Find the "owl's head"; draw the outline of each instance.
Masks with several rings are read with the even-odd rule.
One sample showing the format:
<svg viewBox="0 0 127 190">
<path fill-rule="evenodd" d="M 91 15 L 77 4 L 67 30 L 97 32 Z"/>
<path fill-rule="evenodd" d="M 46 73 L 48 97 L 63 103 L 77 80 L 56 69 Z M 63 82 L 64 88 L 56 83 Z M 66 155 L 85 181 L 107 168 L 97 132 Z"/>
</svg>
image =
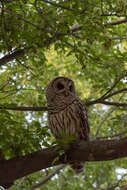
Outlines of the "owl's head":
<svg viewBox="0 0 127 190">
<path fill-rule="evenodd" d="M 73 101 L 76 96 L 75 92 L 75 88 L 74 83 L 71 79 L 64 77 L 58 77 L 56 78 L 50 82 L 50 83 L 47 88 L 46 93 L 47 100 L 48 104 L 52 104 L 63 103 L 68 104 L 72 102 L 70 101 Z"/>
</svg>

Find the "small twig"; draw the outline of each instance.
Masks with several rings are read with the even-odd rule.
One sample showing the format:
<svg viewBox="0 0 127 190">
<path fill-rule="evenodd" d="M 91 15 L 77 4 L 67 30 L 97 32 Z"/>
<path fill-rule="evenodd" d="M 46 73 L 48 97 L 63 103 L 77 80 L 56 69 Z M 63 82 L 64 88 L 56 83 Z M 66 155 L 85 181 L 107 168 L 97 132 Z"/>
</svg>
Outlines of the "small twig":
<svg viewBox="0 0 127 190">
<path fill-rule="evenodd" d="M 10 93 L 4 96 L 0 97 L 0 100 L 2 100 L 11 96 L 14 95 L 14 90 L 10 91 Z"/>
<path fill-rule="evenodd" d="M 127 22 L 127 19 L 121 19 L 123 20 L 115 21 L 116 22 L 111 22 L 104 24 L 104 26 L 113 25 L 117 25 L 122 24 Z"/>
<path fill-rule="evenodd" d="M 100 103 L 105 105 L 109 105 L 110 107 L 110 105 L 120 107 L 127 107 L 127 103 L 123 103 L 115 102 L 101 101 L 99 102 L 98 100 L 97 104 Z"/>
<path fill-rule="evenodd" d="M 71 31 L 74 32 L 78 31 L 84 28 L 83 27 L 82 25 L 76 25 L 72 26 L 72 27 Z"/>
<path fill-rule="evenodd" d="M 1 6 L 2 4 L 1 11 L 1 28 L 2 36 L 4 40 L 6 47 L 7 45 L 8 50 L 12 49 L 11 48 L 10 46 L 9 48 L 8 40 L 6 38 L 6 29 L 5 16 L 4 14 L 5 10 L 4 3 L 5 2 L 1 1 Z"/>
<path fill-rule="evenodd" d="M 59 166 L 55 169 L 57 170 L 55 170 L 50 174 L 47 176 L 41 181 L 37 184 L 36 184 L 29 190 L 34 190 L 39 187 L 43 185 L 44 184 L 49 180 L 62 169 L 67 165 L 62 164 L 62 165 Z"/>
<path fill-rule="evenodd" d="M 19 64 L 25 68 L 30 71 L 30 73 L 34 76 L 36 76 L 34 73 L 32 68 L 31 67 L 24 64 L 18 59 L 16 59 Z"/>
<path fill-rule="evenodd" d="M 107 99 L 115 95 L 125 92 L 127 92 L 127 88 L 123 88 L 123 89 L 117 91 L 113 93 L 106 96 L 105 97 L 104 99 Z"/>
<path fill-rule="evenodd" d="M 113 37 L 110 39 L 115 40 L 122 40 L 127 39 L 127 36 L 119 36 L 117 37 Z"/>
<path fill-rule="evenodd" d="M 124 129 L 125 123 L 127 119 L 127 114 L 125 115 L 124 115 L 122 119 L 122 123 L 121 128 Z"/>
<path fill-rule="evenodd" d="M 103 16 L 108 16 L 106 17 L 111 16 L 119 16 L 117 14 L 119 13 L 114 13 L 116 12 L 112 13 L 104 13 L 100 15 Z"/>
<path fill-rule="evenodd" d="M 107 99 L 107 98 L 106 94 L 107 96 L 116 86 L 120 81 L 122 79 L 126 76 L 127 76 L 127 74 L 125 74 L 120 77 L 118 78 L 120 79 L 117 79 L 108 91 L 102 96 L 101 97 L 100 99 L 102 100 Z"/>
<path fill-rule="evenodd" d="M 103 104 L 108 106 L 112 106 L 123 107 L 127 107 L 127 103 L 111 102 L 105 101 L 98 99 L 96 100 L 95 100 L 88 102 L 85 103 L 86 106 L 90 106 L 96 104 Z"/>
<path fill-rule="evenodd" d="M 105 118 L 103 119 L 98 127 L 95 137 L 95 139 L 98 137 L 100 130 L 105 122 L 108 118 L 115 110 L 117 108 L 112 108 L 107 114 Z"/>
<path fill-rule="evenodd" d="M 63 9 L 70 11 L 75 11 L 75 10 L 68 7 L 62 6 L 64 5 L 57 4 L 51 1 L 45 0 L 39 0 L 42 1 L 53 6 Z"/>
<path fill-rule="evenodd" d="M 5 9 L 4 11 L 8 13 L 13 16 L 15 16 L 19 19 L 24 21 L 26 23 L 31 25 L 39 30 L 43 30 L 43 32 L 45 28 L 42 28 L 35 24 L 25 19 L 20 15 L 13 12 L 12 11 L 11 9 Z"/>
<path fill-rule="evenodd" d="M 101 16 L 112 16 L 123 17 L 127 15 L 123 15 L 119 14 L 122 12 L 122 9 L 119 9 L 117 10 L 114 12 L 107 13 L 109 12 L 105 13 L 104 13 L 103 9 L 102 12 Z"/>
<path fill-rule="evenodd" d="M 0 91 L 1 91 L 5 90 L 3 89 L 6 88 L 9 83 L 9 80 L 7 80 L 5 84 L 4 83 L 2 87 L 0 87 Z"/>
<path fill-rule="evenodd" d="M 43 12 L 40 8 L 40 7 L 37 6 L 37 4 L 38 0 L 35 0 L 34 2 L 34 6 L 39 15 L 40 15 L 45 22 L 46 23 L 46 27 L 47 25 L 49 30 L 49 26 L 54 32 L 55 30 L 55 29 L 48 20 L 47 17 L 46 18 L 43 14 Z M 48 14 L 48 13 L 47 12 L 47 14 Z"/>
<path fill-rule="evenodd" d="M 2 2 L 3 1 L 5 3 L 9 3 L 15 1 L 20 1 L 18 0 L 0 0 Z"/>
<path fill-rule="evenodd" d="M 127 189 L 127 185 L 120 185 L 121 181 L 122 183 L 123 178 L 127 176 L 127 174 L 123 174 L 123 175 L 119 181 L 115 184 L 114 185 L 109 187 L 105 189 L 100 189 L 103 190 L 115 190 L 117 186 L 118 188 L 119 186 L 119 188 L 124 190 Z"/>
<path fill-rule="evenodd" d="M 127 132 L 127 130 L 125 130 L 120 133 L 115 134 L 113 135 L 101 137 L 97 137 L 92 139 L 93 140 L 100 139 L 98 140 L 107 139 L 114 139 L 112 138 L 116 139 L 116 137 L 120 137 L 121 138 L 123 134 L 124 136 Z"/>
<path fill-rule="evenodd" d="M 107 105 L 124 106 L 123 107 L 127 106 L 127 104 L 125 103 L 111 102 L 104 101 L 104 100 L 109 98 L 117 94 L 119 94 L 127 91 L 127 88 L 123 88 L 125 89 L 122 89 L 111 94 L 106 96 L 107 93 L 99 98 L 95 100 L 88 102 L 86 102 L 86 105 L 89 106 L 95 104 L 99 104 L 99 103 Z"/>
<path fill-rule="evenodd" d="M 19 187 L 17 188 L 21 187 L 26 178 L 26 176 L 24 176 L 18 184 L 15 185 Z"/>
<path fill-rule="evenodd" d="M 104 119 L 103 119 L 98 128 L 95 136 L 95 139 L 98 137 L 100 130 L 102 127 L 104 123 L 108 118 L 116 109 L 116 106 L 114 109 L 114 107 L 110 110 L 109 111 Z M 123 95 L 121 95 L 121 98 L 120 96 L 119 101 L 122 99 Z M 119 135 L 117 133 L 117 137 L 118 136 L 120 136 L 120 132 Z M 122 133 L 123 133 L 123 132 L 122 131 Z M 115 134 L 115 136 L 116 136 L 116 135 Z M 112 135 L 112 137 L 113 137 L 113 136 Z"/>
<path fill-rule="evenodd" d="M 85 104 L 88 106 L 95 104 L 99 104 L 99 103 L 107 105 L 111 105 L 118 106 L 126 107 L 127 105 L 126 103 L 113 102 L 109 102 L 105 101 L 104 100 L 109 98 L 117 94 L 122 93 L 127 91 L 127 88 L 123 88 L 123 89 L 117 91 L 110 94 L 110 93 L 116 86 L 120 81 L 122 79 L 127 76 L 127 74 L 122 75 L 117 81 L 116 79 L 116 81 L 106 93 L 99 98 L 95 100 L 88 102 Z"/>
</svg>

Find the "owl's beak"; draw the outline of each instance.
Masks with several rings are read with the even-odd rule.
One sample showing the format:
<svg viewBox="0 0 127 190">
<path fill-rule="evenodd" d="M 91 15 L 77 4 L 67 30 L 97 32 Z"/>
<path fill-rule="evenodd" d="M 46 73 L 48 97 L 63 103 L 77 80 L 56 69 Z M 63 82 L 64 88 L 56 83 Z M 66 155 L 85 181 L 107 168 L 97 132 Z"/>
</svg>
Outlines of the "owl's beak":
<svg viewBox="0 0 127 190">
<path fill-rule="evenodd" d="M 65 89 L 65 96 L 68 96 L 69 94 L 68 89 Z"/>
</svg>

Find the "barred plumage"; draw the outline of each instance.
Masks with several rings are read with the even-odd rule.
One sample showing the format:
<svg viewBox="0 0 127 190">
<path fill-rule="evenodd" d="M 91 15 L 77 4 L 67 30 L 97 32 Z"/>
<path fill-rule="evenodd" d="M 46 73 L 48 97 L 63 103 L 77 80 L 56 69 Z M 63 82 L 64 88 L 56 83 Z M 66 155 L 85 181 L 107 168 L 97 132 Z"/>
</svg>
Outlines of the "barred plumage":
<svg viewBox="0 0 127 190">
<path fill-rule="evenodd" d="M 52 81 L 51 82 L 48 87 L 46 93 L 47 100 L 48 106 L 48 115 L 49 123 L 51 130 L 51 131 L 56 138 L 57 139 L 62 139 L 66 141 L 66 140 L 73 139 L 76 141 L 83 140 L 88 140 L 89 132 L 89 128 L 87 110 L 86 106 L 84 105 L 76 95 L 73 81 L 67 78 L 63 77 L 58 77 Z M 83 167 L 82 163 L 77 162 L 72 165 L 76 172 L 80 172 L 81 171 Z"/>
<path fill-rule="evenodd" d="M 67 136 L 67 134 L 70 136 L 75 136 L 76 138 L 76 140 L 86 140 L 88 139 L 89 129 L 87 118 L 86 111 L 82 105 L 79 101 L 75 100 L 73 103 L 64 109 L 58 112 L 54 113 L 49 113 L 49 122 L 51 129 L 52 132 L 56 138 L 60 138 L 64 137 L 61 135 L 65 133 Z"/>
</svg>

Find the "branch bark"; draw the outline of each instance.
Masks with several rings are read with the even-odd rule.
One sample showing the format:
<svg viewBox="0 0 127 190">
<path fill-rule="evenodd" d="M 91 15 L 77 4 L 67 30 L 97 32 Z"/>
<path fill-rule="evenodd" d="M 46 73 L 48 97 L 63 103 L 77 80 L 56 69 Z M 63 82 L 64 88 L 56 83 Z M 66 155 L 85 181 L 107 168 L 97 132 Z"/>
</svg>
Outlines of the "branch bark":
<svg viewBox="0 0 127 190">
<path fill-rule="evenodd" d="M 7 110 L 20 111 L 46 111 L 49 109 L 46 107 L 26 107 L 24 106 L 12 107 L 0 106 L 0 110 Z"/>
<path fill-rule="evenodd" d="M 123 107 L 127 107 L 127 103 L 123 103 L 115 102 L 101 101 L 99 102 L 97 102 L 105 105 L 110 105 L 108 106 L 112 105 L 110 106 Z"/>
<path fill-rule="evenodd" d="M 59 153 L 58 149 L 55 149 L 58 147 L 50 147 L 52 148 L 47 148 L 37 152 L 31 153 L 31 154 L 19 157 L 13 158 L 9 160 L 1 160 L 0 163 L 0 185 L 12 183 L 15 180 L 22 177 L 39 170 L 43 169 L 56 165 L 60 164 L 65 163 L 64 158 L 62 157 L 54 162 L 53 162 L 58 156 L 59 158 Z M 104 161 L 113 160 L 115 159 L 127 157 L 127 137 L 119 140 L 96 140 L 88 142 L 81 141 L 80 143 L 70 148 L 68 152 L 68 158 L 69 162 L 72 161 L 79 161 L 83 162 L 88 161 Z"/>
<path fill-rule="evenodd" d="M 5 3 L 11 3 L 9 2 L 19 1 L 17 0 L 0 0 L 1 1 Z"/>
<path fill-rule="evenodd" d="M 19 50 L 13 52 L 13 53 L 3 56 L 0 60 L 0 66 L 4 65 L 10 61 L 11 61 L 19 57 L 23 56 L 25 52 L 24 53 L 24 49 Z"/>
<path fill-rule="evenodd" d="M 127 107 L 127 103 L 111 102 L 105 101 L 104 101 L 100 99 L 96 99 L 98 100 L 94 100 L 89 102 L 84 103 L 87 105 L 85 106 L 90 106 L 96 104 L 102 104 L 111 106 L 122 107 Z"/>
<path fill-rule="evenodd" d="M 123 88 L 123 89 L 116 91 L 106 96 L 105 95 L 105 99 L 107 99 L 113 96 L 124 92 L 125 93 L 126 92 L 127 94 L 127 88 Z"/>
<path fill-rule="evenodd" d="M 58 3 L 57 4 L 51 1 L 45 0 L 39 0 L 41 1 L 56 7 L 59 8 L 70 11 L 76 11 L 68 7 L 66 7 Z"/>
<path fill-rule="evenodd" d="M 116 22 L 111 22 L 104 24 L 104 26 L 113 25 L 117 25 L 122 24 L 127 22 L 127 19 L 121 19 L 123 20 L 114 21 Z"/>
<path fill-rule="evenodd" d="M 6 110 L 21 111 L 48 111 L 48 107 L 28 107 L 30 106 L 26 107 L 24 106 L 12 107 L 0 106 L 0 110 Z M 92 101 L 85 103 L 86 106 L 90 106 L 96 104 L 103 104 L 109 106 L 123 107 L 127 107 L 127 103 L 112 102 L 105 101 L 101 100 L 94 100 L 96 101 Z"/>
<path fill-rule="evenodd" d="M 56 169 L 56 170 L 51 173 L 38 183 L 34 185 L 33 186 L 30 190 L 34 190 L 39 187 L 43 185 L 48 181 L 56 174 L 62 169 L 66 166 L 62 164 L 63 165 L 58 166 Z"/>
</svg>

